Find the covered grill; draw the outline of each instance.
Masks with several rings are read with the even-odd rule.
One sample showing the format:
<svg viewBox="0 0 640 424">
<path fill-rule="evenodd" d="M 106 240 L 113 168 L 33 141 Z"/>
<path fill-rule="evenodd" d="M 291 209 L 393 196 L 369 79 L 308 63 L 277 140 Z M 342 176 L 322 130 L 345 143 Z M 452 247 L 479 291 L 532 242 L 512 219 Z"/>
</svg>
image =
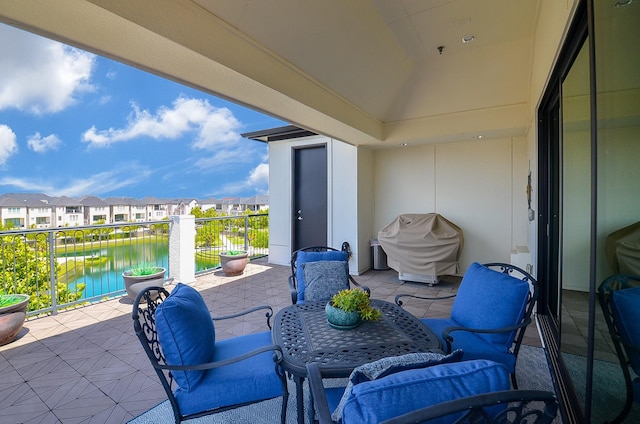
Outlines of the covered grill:
<svg viewBox="0 0 640 424">
<path fill-rule="evenodd" d="M 612 233 L 607 236 L 605 245 L 607 260 L 614 274 L 640 275 L 640 221 L 618 230 Z"/>
<path fill-rule="evenodd" d="M 459 273 L 459 266 L 458 262 L 463 248 L 463 232 L 459 227 L 440 215 L 435 213 L 428 214 L 406 214 L 400 215 L 378 233 L 378 240 L 387 255 L 387 265 L 399 272 L 399 279 L 403 281 L 412 281 L 437 284 L 441 275 L 455 275 Z"/>
</svg>

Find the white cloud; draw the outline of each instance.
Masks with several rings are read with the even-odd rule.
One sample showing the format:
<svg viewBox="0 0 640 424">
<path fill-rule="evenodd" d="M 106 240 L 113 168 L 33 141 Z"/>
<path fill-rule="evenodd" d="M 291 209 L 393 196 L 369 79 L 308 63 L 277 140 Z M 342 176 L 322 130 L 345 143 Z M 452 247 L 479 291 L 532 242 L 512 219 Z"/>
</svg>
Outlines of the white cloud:
<svg viewBox="0 0 640 424">
<path fill-rule="evenodd" d="M 249 175 L 244 181 L 228 184 L 220 188 L 214 193 L 211 195 L 228 194 L 234 194 L 247 191 L 264 194 L 268 193 L 268 187 L 269 165 L 265 163 L 262 163 L 252 170 Z"/>
<path fill-rule="evenodd" d="M 259 165 L 251 172 L 247 181 L 249 185 L 254 186 L 259 186 L 268 185 L 269 173 L 269 166 L 266 162 Z"/>
<path fill-rule="evenodd" d="M 14 177 L 5 177 L 0 179 L 0 186 L 8 186 L 13 189 L 17 189 L 23 191 L 36 191 L 46 193 L 50 192 L 52 188 L 50 184 L 38 181 Z"/>
<path fill-rule="evenodd" d="M 126 163 L 108 171 L 85 176 L 84 175 L 68 182 L 65 186 L 57 186 L 50 181 L 43 181 L 26 178 L 16 178 L 12 177 L 0 178 L 0 186 L 9 186 L 13 190 L 42 192 L 54 196 L 64 196 L 75 197 L 88 194 L 99 195 L 116 192 L 122 188 L 139 184 L 153 174 L 152 170 L 137 163 Z"/>
<path fill-rule="evenodd" d="M 195 167 L 203 171 L 218 171 L 230 167 L 236 166 L 239 164 L 253 162 L 255 159 L 246 150 L 234 149 L 220 149 L 211 156 L 200 158 L 194 164 Z"/>
<path fill-rule="evenodd" d="M 233 115 L 231 111 L 225 108 L 215 108 L 207 100 L 179 97 L 173 102 L 171 107 L 160 107 L 156 113 L 141 109 L 136 103 L 132 104 L 132 111 L 127 120 L 127 125 L 123 128 L 111 128 L 104 130 L 97 130 L 95 126 L 86 131 L 82 136 L 82 140 L 91 146 L 102 147 L 118 142 L 130 141 L 139 138 L 145 137 L 158 140 L 169 139 L 178 139 L 192 132 L 196 134 L 192 147 L 196 149 L 205 149 L 209 150 L 241 140 L 239 133 L 240 123 Z"/>
<path fill-rule="evenodd" d="M 13 108 L 35 114 L 52 113 L 61 111 L 75 103 L 80 94 L 94 89 L 90 83 L 90 79 L 95 60 L 94 55 L 0 23 L 0 39 L 10 41 L 0 43 L 0 73 L 2 80 L 0 87 L 0 109 Z"/>
<path fill-rule="evenodd" d="M 18 149 L 16 140 L 16 136 L 12 129 L 6 125 L 0 125 L 0 165 L 5 164 L 9 157 L 15 153 L 16 153 Z"/>
<path fill-rule="evenodd" d="M 34 135 L 27 137 L 27 143 L 29 148 L 35 152 L 39 153 L 43 153 L 50 150 L 54 150 L 58 148 L 63 142 L 54 134 L 49 135 L 43 138 L 38 131 Z"/>
</svg>

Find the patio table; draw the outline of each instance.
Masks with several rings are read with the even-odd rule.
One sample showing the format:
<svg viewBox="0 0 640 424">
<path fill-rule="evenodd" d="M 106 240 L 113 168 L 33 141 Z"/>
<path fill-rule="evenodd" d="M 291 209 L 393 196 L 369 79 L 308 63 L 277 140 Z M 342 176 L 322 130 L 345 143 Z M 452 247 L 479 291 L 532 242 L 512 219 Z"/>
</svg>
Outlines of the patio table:
<svg viewBox="0 0 640 424">
<path fill-rule="evenodd" d="M 293 378 L 296 385 L 298 423 L 304 423 L 303 383 L 306 376 L 306 364 L 310 362 L 318 363 L 323 375 L 328 378 L 348 377 L 355 367 L 386 357 L 418 352 L 436 351 L 441 352 L 441 344 L 437 336 L 418 319 L 395 304 L 381 300 L 372 299 L 371 304 L 382 312 L 382 317 L 376 321 L 363 321 L 356 329 L 346 330 L 334 329 L 328 325 L 324 310 L 326 302 L 312 302 L 285 307 L 276 314 L 272 333 L 273 341 L 282 348 L 283 354 L 282 366 Z M 313 407 L 308 413 L 313 417 Z"/>
</svg>

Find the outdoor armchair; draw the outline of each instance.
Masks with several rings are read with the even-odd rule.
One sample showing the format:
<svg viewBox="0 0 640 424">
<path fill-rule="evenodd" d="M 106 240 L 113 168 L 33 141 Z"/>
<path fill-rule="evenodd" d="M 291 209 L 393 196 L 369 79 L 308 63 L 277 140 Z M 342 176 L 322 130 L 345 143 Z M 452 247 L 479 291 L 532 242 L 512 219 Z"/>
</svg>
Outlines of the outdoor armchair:
<svg viewBox="0 0 640 424">
<path fill-rule="evenodd" d="M 412 354 L 384 359 L 356 368 L 349 378 L 347 387 L 328 387 L 327 382 L 319 366 L 313 362 L 307 364 L 307 373 L 315 411 L 319 424 L 339 422 L 343 424 L 358 423 L 379 423 L 388 421 L 405 423 L 422 421 L 405 420 L 404 415 L 418 411 L 422 414 L 449 412 L 449 408 L 441 408 L 442 403 L 462 399 L 463 406 L 455 411 L 461 411 L 478 404 L 477 395 L 494 392 L 504 393 L 497 399 L 506 399 L 504 391 L 509 389 L 509 372 L 505 367 L 492 361 L 485 360 L 457 361 L 449 356 L 441 355 L 440 360 L 428 360 L 421 364 L 405 364 L 404 357 L 417 357 L 436 354 Z M 488 416 L 492 418 L 504 411 L 506 406 L 502 404 L 486 409 Z M 449 417 L 435 422 L 450 423 L 454 421 Z M 378 364 L 393 361 L 395 365 L 382 367 Z M 543 398 L 555 401 L 552 394 L 546 394 Z M 555 408 L 548 412 L 555 416 Z M 377 372 L 366 371 L 367 367 Z"/>
<path fill-rule="evenodd" d="M 619 361 L 624 377 L 626 392 L 626 400 L 622 411 L 611 423 L 622 423 L 630 412 L 634 402 L 640 403 L 640 276 L 631 276 L 618 274 L 606 278 L 600 285 L 598 289 L 598 298 L 613 344 L 614 349 Z M 633 380 L 629 368 L 636 374 Z"/>
<path fill-rule="evenodd" d="M 502 364 L 510 371 L 513 388 L 518 388 L 515 372 L 517 357 L 526 328 L 531 322 L 533 309 L 538 297 L 538 282 L 528 273 L 513 265 L 501 263 L 490 263 L 482 265 L 474 262 L 466 271 L 456 295 L 432 298 L 405 294 L 396 295 L 395 302 L 402 307 L 404 303 L 403 299 L 408 297 L 429 300 L 455 298 L 451 310 L 450 318 L 421 318 L 422 322 L 441 338 L 441 341 L 447 352 L 457 349 L 463 349 L 465 360 L 476 359 L 488 359 Z"/>
<path fill-rule="evenodd" d="M 288 281 L 292 304 L 297 304 L 305 303 L 305 300 L 312 301 L 329 301 L 334 294 L 341 290 L 350 288 L 350 285 L 360 288 L 370 294 L 370 289 L 359 284 L 349 273 L 349 253 L 347 249 L 339 250 L 326 246 L 311 246 L 294 251 L 291 257 L 291 274 Z"/>
<path fill-rule="evenodd" d="M 214 321 L 237 317 L 250 312 L 266 310 L 267 324 L 270 330 L 271 307 L 265 306 L 258 307 L 229 316 L 212 318 L 202 296 L 192 287 L 178 283 L 171 293 L 160 287 L 150 287 L 139 293 L 134 302 L 132 315 L 135 331 L 165 390 L 173 410 L 176 423 L 193 418 L 235 408 L 264 400 L 282 397 L 281 423 L 285 423 L 288 394 L 285 376 L 280 366 L 282 355 L 280 347 L 272 344 L 270 331 L 261 332 L 222 340 L 215 340 Z"/>
<path fill-rule="evenodd" d="M 507 423 L 516 424 L 550 424 L 555 420 L 558 409 L 558 401 L 552 392 L 536 390 L 506 390 L 481 394 L 453 400 L 421 409 L 381 422 L 381 424 L 396 424 L 435 423 L 439 422 L 446 423 L 503 424 Z M 493 417 L 488 411 L 497 404 L 507 406 Z"/>
</svg>

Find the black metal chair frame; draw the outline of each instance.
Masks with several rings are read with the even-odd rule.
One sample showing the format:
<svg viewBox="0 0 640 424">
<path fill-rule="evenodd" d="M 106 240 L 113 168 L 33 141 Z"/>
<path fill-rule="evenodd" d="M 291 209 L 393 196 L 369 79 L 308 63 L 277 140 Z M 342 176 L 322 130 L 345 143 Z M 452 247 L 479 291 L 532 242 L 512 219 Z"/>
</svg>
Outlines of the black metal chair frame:
<svg viewBox="0 0 640 424">
<path fill-rule="evenodd" d="M 617 417 L 610 424 L 615 424 L 623 422 L 631 410 L 633 404 L 634 398 L 632 381 L 629 369 L 630 363 L 625 351 L 635 351 L 640 352 L 640 347 L 627 343 L 621 338 L 619 330 L 615 322 L 610 300 L 612 291 L 640 286 L 640 276 L 634 276 L 619 274 L 606 278 L 599 286 L 597 295 L 612 342 L 621 367 L 624 378 L 626 391 L 626 399 L 623 409 Z"/>
<path fill-rule="evenodd" d="M 550 424 L 555 419 L 558 409 L 558 403 L 554 394 L 548 391 L 528 390 L 506 390 L 465 397 L 422 408 L 382 422 L 381 424 L 409 424 L 426 422 L 433 419 L 445 417 L 455 414 L 459 415 L 452 423 L 486 424 L 523 423 Z M 319 424 L 333 424 L 322 380 L 321 370 L 315 362 L 307 364 L 310 389 Z M 507 408 L 494 417 L 490 416 L 484 408 L 500 404 L 508 404 Z"/>
<path fill-rule="evenodd" d="M 447 327 L 443 332 L 442 336 L 446 344 L 446 353 L 451 353 L 454 338 L 451 333 L 455 331 L 464 331 L 476 333 L 497 333 L 510 332 L 517 330 L 512 344 L 511 353 L 517 358 L 527 326 L 532 322 L 532 314 L 539 295 L 539 285 L 536 279 L 527 272 L 514 265 L 503 263 L 497 263 L 494 262 L 482 264 L 484 266 L 513 276 L 529 283 L 530 290 L 525 311 L 519 324 L 511 326 L 493 329 L 481 329 L 458 326 Z M 427 300 L 440 300 L 454 298 L 457 294 L 440 297 L 428 297 L 405 294 L 400 294 L 395 297 L 395 302 L 401 307 L 404 303 L 401 299 L 406 297 Z M 515 371 L 511 376 L 512 385 L 514 389 L 518 389 Z M 519 273 L 521 276 L 513 275 L 514 272 Z"/>
<path fill-rule="evenodd" d="M 291 274 L 288 279 L 288 283 L 291 296 L 292 304 L 296 304 L 298 295 L 298 287 L 296 275 L 297 267 L 297 256 L 300 251 L 311 252 L 339 251 L 341 250 L 326 246 L 309 246 L 297 250 L 292 253 L 290 264 L 291 266 Z M 366 286 L 360 284 L 350 275 L 348 276 L 350 284 L 365 291 L 370 294 L 370 289 Z M 350 254 L 349 245 L 345 242 L 341 251 L 344 251 Z"/>
<path fill-rule="evenodd" d="M 139 293 L 134 302 L 132 316 L 135 332 L 141 343 L 167 395 L 173 410 L 176 424 L 186 420 L 237 408 L 261 401 L 236 404 L 226 407 L 217 408 L 186 415 L 182 414 L 172 389 L 177 386 L 172 371 L 197 370 L 206 370 L 226 366 L 252 357 L 265 352 L 273 351 L 274 368 L 283 385 L 281 419 L 282 424 L 286 423 L 286 413 L 288 397 L 288 390 L 285 375 L 280 365 L 282 358 L 282 352 L 280 347 L 276 345 L 265 346 L 251 351 L 239 356 L 221 361 L 198 364 L 178 366 L 167 364 L 158 338 L 155 320 L 155 312 L 158 306 L 170 295 L 163 287 L 150 287 Z M 212 317 L 212 321 L 216 321 L 234 318 L 258 311 L 266 310 L 267 327 L 271 330 L 271 318 L 274 312 L 270 306 L 259 306 L 230 315 L 218 317 Z"/>
<path fill-rule="evenodd" d="M 558 408 L 558 403 L 553 393 L 547 391 L 529 390 L 508 390 L 482 394 L 453 400 L 414 411 L 392 419 L 384 421 L 380 424 L 403 424 L 418 423 L 462 413 L 453 423 L 494 424 L 502 424 L 506 423 L 549 424 L 553 422 L 557 414 Z M 508 404 L 506 409 L 493 417 L 486 412 L 485 408 L 501 404 Z"/>
</svg>

